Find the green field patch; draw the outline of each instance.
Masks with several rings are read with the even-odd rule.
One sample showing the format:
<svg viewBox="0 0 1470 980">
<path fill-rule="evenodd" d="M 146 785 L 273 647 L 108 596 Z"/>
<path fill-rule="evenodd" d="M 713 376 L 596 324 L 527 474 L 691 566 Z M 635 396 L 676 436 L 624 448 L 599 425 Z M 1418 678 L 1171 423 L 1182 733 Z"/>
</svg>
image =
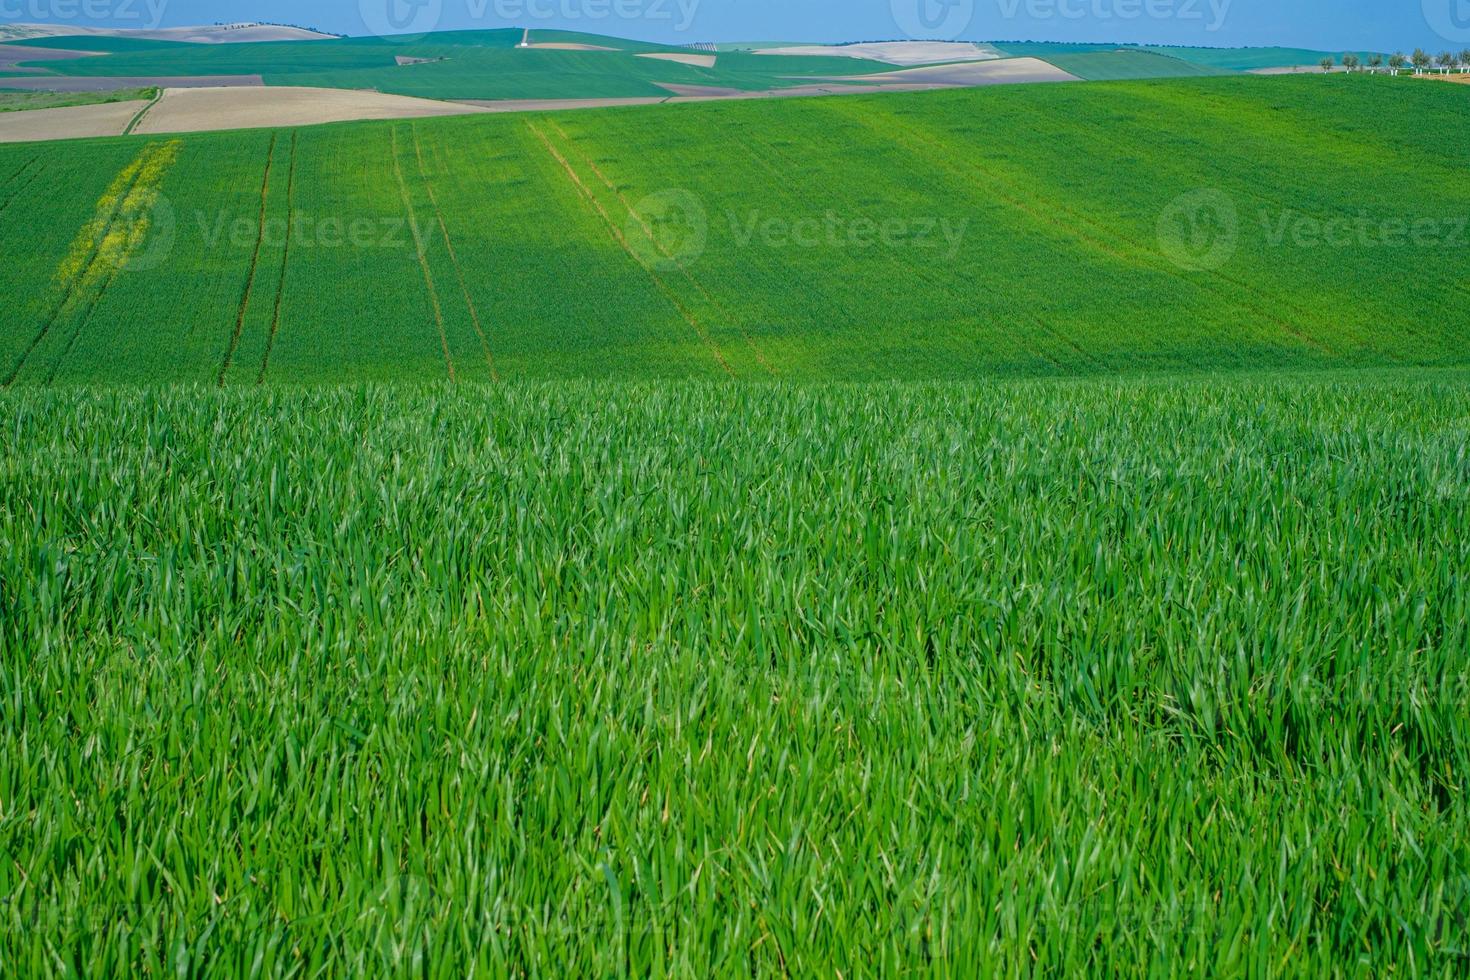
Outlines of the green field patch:
<svg viewBox="0 0 1470 980">
<path fill-rule="evenodd" d="M 414 974 L 424 962 L 457 974 L 862 976 L 876 963 L 942 974 L 1168 975 L 1186 962 L 1211 975 L 1334 974 L 1346 962 L 1374 976 L 1459 973 L 1470 819 L 1458 782 L 1470 744 L 1470 472 L 1465 455 L 1470 375 L 1424 372 L 961 384 L 758 385 L 643 382 L 242 389 L 207 386 L 0 391 L 1 782 L 19 819 L 0 820 L 1 959 L 28 976 L 61 959 L 86 975 L 208 973 L 258 961 L 262 972 Z M 174 939 L 142 942 L 133 925 Z"/>
<path fill-rule="evenodd" d="M 1354 76 L 1185 79 L 896 95 L 624 108 L 591 112 L 347 124 L 295 131 L 190 134 L 161 191 L 177 215 L 178 237 L 149 270 L 116 277 L 101 301 L 58 379 L 216 380 L 235 329 L 252 351 L 228 381 L 257 379 L 273 334 L 267 381 L 447 378 L 449 361 L 469 376 L 488 378 L 735 376 L 858 380 L 1179 370 L 1458 364 L 1467 358 L 1464 268 L 1470 193 L 1434 134 L 1465 123 L 1457 89 Z M 23 350 L 45 318 L 48 285 L 71 240 L 103 188 L 49 202 L 35 189 L 65 183 L 78 162 L 147 145 L 137 139 L 0 148 L 0 223 L 34 239 L 6 272 L 11 305 L 0 311 L 2 349 Z M 1217 205 L 1229 211 L 1223 251 L 1194 265 L 1195 219 L 1215 220 Z M 262 181 L 270 140 L 277 140 L 266 220 L 292 234 L 260 237 L 255 284 L 239 318 L 259 235 Z M 294 201 L 281 157 L 294 144 Z M 741 140 L 711 143 L 712 130 L 742 132 Z"/>
</svg>

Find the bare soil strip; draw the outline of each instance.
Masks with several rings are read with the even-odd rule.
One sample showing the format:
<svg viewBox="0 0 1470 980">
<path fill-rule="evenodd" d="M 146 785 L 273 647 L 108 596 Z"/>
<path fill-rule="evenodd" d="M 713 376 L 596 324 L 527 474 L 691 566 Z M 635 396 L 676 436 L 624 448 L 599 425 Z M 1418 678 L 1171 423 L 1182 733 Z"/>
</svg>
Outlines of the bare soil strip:
<svg viewBox="0 0 1470 980">
<path fill-rule="evenodd" d="M 287 232 L 280 265 L 277 288 L 274 303 L 272 320 L 259 373 L 256 380 L 257 385 L 263 384 L 268 368 L 270 356 L 278 333 L 291 244 L 291 224 L 294 211 L 294 177 L 296 169 L 296 155 L 299 132 L 293 130 L 291 142 L 287 182 Z"/>
<path fill-rule="evenodd" d="M 582 43 L 560 42 L 547 42 L 543 43 L 531 43 L 522 46 L 524 50 L 541 50 L 587 52 L 616 52 L 620 50 L 616 48 Z"/>
<path fill-rule="evenodd" d="M 21 143 L 80 138 L 122 135 L 130 120 L 148 104 L 140 99 L 133 101 L 29 110 L 0 113 L 0 143 Z"/>
<path fill-rule="evenodd" d="M 693 67 L 714 68 L 717 62 L 717 56 L 712 54 L 676 53 L 646 53 L 637 55 L 637 57 L 653 60 L 663 61 L 681 64 Z"/>
<path fill-rule="evenodd" d="M 5 78 L 4 88 L 74 93 L 85 92 L 109 92 L 127 89 L 162 87 L 173 89 L 200 88 L 259 88 L 265 86 L 261 75 L 185 76 L 65 76 L 49 75 L 42 77 Z"/>
<path fill-rule="evenodd" d="M 415 124 L 411 126 L 420 175 L 426 190 L 454 269 L 476 333 L 480 341 L 486 362 L 493 380 L 499 381 L 498 372 L 494 362 L 487 336 L 483 328 L 444 218 L 425 166 L 420 142 Z"/>
<path fill-rule="evenodd" d="M 694 332 L 709 348 L 725 373 L 733 378 L 734 372 L 715 341 L 678 299 L 676 295 L 656 272 L 642 261 L 603 207 L 547 136 L 532 123 L 528 122 L 527 127 L 543 144 L 551 155 L 563 169 L 584 199 L 601 218 L 614 240 L 636 264 L 645 270 L 661 292 L 675 308 Z"/>
<path fill-rule="evenodd" d="M 395 173 L 414 243 L 417 256 L 425 281 L 435 320 L 450 381 L 456 381 L 456 373 L 448 343 L 441 305 L 423 243 L 423 237 L 403 174 L 398 154 L 397 125 L 391 128 L 391 151 Z"/>
<path fill-rule="evenodd" d="M 99 56 L 98 52 L 80 51 L 27 46 L 0 43 L 0 68 L 10 68 L 35 62 L 48 61 L 74 60 Z"/>
<path fill-rule="evenodd" d="M 887 63 L 904 67 L 951 62 L 968 62 L 1000 59 L 1000 54 L 994 48 L 969 42 L 919 41 L 881 42 L 844 45 L 810 45 L 757 49 L 753 54 L 775 56 L 799 56 L 841 57 Z"/>
<path fill-rule="evenodd" d="M 223 387 L 240 339 L 256 276 L 260 252 L 263 243 L 270 178 L 277 135 L 272 134 L 261 188 L 256 239 L 244 289 L 237 313 L 237 318 L 223 359 L 218 378 L 218 387 Z"/>
<path fill-rule="evenodd" d="M 712 296 L 691 272 L 681 263 L 677 262 L 658 240 L 652 228 L 625 196 L 585 153 L 577 153 L 581 159 L 622 204 L 629 217 L 636 222 L 651 245 L 667 260 L 675 265 L 694 289 L 729 323 L 739 331 L 745 343 L 761 366 L 775 378 L 779 373 L 761 351 L 737 318 L 731 316 L 726 308 Z M 553 118 L 547 121 L 575 153 L 574 141 Z"/>
<path fill-rule="evenodd" d="M 331 122 L 405 119 L 473 114 L 485 111 L 479 106 L 364 91 L 323 88 L 285 86 L 262 88 L 167 88 L 158 106 L 150 112 L 138 131 L 146 133 L 192 132 L 313 125 Z"/>
</svg>

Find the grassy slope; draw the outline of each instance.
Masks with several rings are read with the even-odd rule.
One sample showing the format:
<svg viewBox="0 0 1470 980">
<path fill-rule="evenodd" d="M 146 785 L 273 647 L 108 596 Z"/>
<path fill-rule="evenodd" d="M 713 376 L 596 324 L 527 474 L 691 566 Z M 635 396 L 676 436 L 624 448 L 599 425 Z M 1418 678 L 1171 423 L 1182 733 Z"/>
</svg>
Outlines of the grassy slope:
<svg viewBox="0 0 1470 980">
<path fill-rule="evenodd" d="M 1162 54 L 1135 50 L 1111 51 L 1047 55 L 1046 61 L 1082 79 L 1093 81 L 1157 78 L 1190 77 L 1229 74 L 1224 70 L 1192 63 Z"/>
<path fill-rule="evenodd" d="M 1463 363 L 1467 353 L 1463 247 L 1305 247 L 1269 238 L 1281 220 L 1345 218 L 1409 222 L 1470 214 L 1464 151 L 1436 135 L 1465 128 L 1470 112 L 1454 88 L 1340 76 L 1032 87 L 936 94 L 666 107 L 578 114 L 343 125 L 276 134 L 265 131 L 187 136 L 159 186 L 175 220 L 156 267 L 108 276 L 95 300 L 85 288 L 59 316 L 58 270 L 114 175 L 154 139 L 0 147 L 0 232 L 28 246 L 0 268 L 7 304 L 0 311 L 0 374 L 25 384 L 48 380 L 216 380 L 234 335 L 261 359 L 273 323 L 278 337 L 267 377 L 278 381 L 403 377 L 487 377 L 486 346 L 501 376 L 779 376 L 787 378 L 962 377 L 1168 369 Z M 1239 251 L 1218 271 L 1185 271 L 1160 248 L 1160 219 L 1174 201 L 1203 187 L 1223 192 L 1239 213 Z M 675 188 L 707 218 L 707 246 L 682 268 L 667 268 L 631 208 Z M 935 227 L 926 241 L 826 238 L 826 221 Z M 757 230 L 769 220 L 812 223 L 809 246 Z M 292 212 L 308 223 L 281 276 L 286 237 L 278 226 Z M 343 236 L 354 223 L 376 230 L 354 247 Z M 255 248 L 264 183 L 269 232 Z M 421 233 L 423 263 L 404 224 L 411 213 Z M 710 141 L 709 132 L 741 132 L 740 141 Z M 29 356 L 40 326 L 51 331 Z"/>
<path fill-rule="evenodd" d="M 157 88 L 130 89 L 108 92 L 84 93 L 65 93 L 21 91 L 9 92 L 4 90 L 3 76 L 0 76 L 0 112 L 18 111 L 110 103 L 137 100 L 151 100 L 158 92 Z"/>
<path fill-rule="evenodd" d="M 11 975 L 417 975 L 676 976 L 960 975 L 1453 976 L 1464 973 L 1470 834 L 1463 782 L 1470 755 L 1468 376 L 843 388 L 569 384 L 440 390 L 0 392 L 0 788 L 0 961 Z"/>
</svg>

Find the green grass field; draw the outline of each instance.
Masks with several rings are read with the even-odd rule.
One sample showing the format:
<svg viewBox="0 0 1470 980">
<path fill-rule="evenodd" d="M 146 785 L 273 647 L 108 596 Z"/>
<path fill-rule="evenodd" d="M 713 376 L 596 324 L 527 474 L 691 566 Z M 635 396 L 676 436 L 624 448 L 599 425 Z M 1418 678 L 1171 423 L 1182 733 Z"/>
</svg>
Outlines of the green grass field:
<svg viewBox="0 0 1470 980">
<path fill-rule="evenodd" d="M 1465 132 L 1470 108 L 1457 86 L 1346 76 L 1198 78 L 482 117 L 0 146 L 0 976 L 742 976 L 1462 977 L 1470 967 L 1470 287 Z"/>
<path fill-rule="evenodd" d="M 1469 754 L 1470 374 L 1457 372 L 1369 377 L 825 387 L 583 383 L 428 389 L 23 391 L 0 394 L 0 702 L 0 893 L 0 962 L 8 975 L 356 974 L 783 975 L 918 973 L 1363 976 L 1464 974 L 1470 856 L 1464 783 Z"/>
<path fill-rule="evenodd" d="M 3 77 L 0 77 L 0 112 L 21 111 L 153 99 L 158 93 L 157 88 L 124 89 L 111 92 L 73 93 L 20 91 L 6 91 L 3 86 Z"/>
<path fill-rule="evenodd" d="M 567 377 L 951 378 L 1160 370 L 1463 364 L 1467 357 L 1466 229 L 1465 151 L 1438 138 L 1470 122 L 1458 89 L 1361 78 L 1227 78 L 631 109 L 0 147 L 0 234 L 27 245 L 0 267 L 0 381 L 15 384 L 177 381 L 206 383 Z M 1235 244 L 1216 268 L 1190 265 L 1194 234 L 1179 211 L 1204 191 L 1234 208 Z M 1363 221 L 1368 241 L 1300 237 L 1300 224 Z M 714 143 L 706 134 L 734 131 L 743 139 Z M 1407 234 L 1427 220 L 1432 238 Z"/>
</svg>

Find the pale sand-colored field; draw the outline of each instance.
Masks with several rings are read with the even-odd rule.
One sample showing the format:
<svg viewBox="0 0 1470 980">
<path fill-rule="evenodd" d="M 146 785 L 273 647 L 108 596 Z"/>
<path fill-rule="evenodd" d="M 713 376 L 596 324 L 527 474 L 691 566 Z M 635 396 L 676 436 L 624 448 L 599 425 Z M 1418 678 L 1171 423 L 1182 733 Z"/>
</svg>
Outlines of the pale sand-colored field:
<svg viewBox="0 0 1470 980">
<path fill-rule="evenodd" d="M 63 60 L 72 60 L 96 56 L 95 52 L 50 49 L 0 43 L 0 68 L 8 68 L 23 63 Z"/>
<path fill-rule="evenodd" d="M 605 52 L 617 51 L 619 49 L 603 46 L 578 43 L 550 42 L 546 43 L 534 43 L 527 45 L 522 44 L 521 49 L 530 50 L 581 51 L 588 52 L 598 51 Z"/>
<path fill-rule="evenodd" d="M 330 122 L 437 117 L 484 112 L 481 107 L 460 103 L 441 102 L 365 91 L 299 87 L 268 87 L 260 88 L 214 88 L 168 89 L 155 107 L 146 114 L 134 132 L 145 134 L 192 132 L 265 127 L 310 125 Z"/>
<path fill-rule="evenodd" d="M 879 89 L 916 86 L 944 88 L 971 87 L 1002 84 L 1081 81 L 1075 76 L 1037 58 L 1015 58 L 993 61 L 926 66 L 879 74 L 815 79 L 813 81 L 839 82 Z"/>
<path fill-rule="evenodd" d="M 117 103 L 7 112 L 0 113 L 0 143 L 28 142 L 89 137 L 120 135 L 134 116 L 149 103 L 140 100 Z"/>
<path fill-rule="evenodd" d="M 308 30 L 271 24 L 244 23 L 151 29 L 136 29 L 89 27 L 69 23 L 61 24 L 16 23 L 0 25 L 0 40 L 42 37 L 74 36 L 85 37 L 112 37 L 197 43 L 228 43 L 289 41 L 325 39 L 331 36 Z M 143 6 L 140 2 L 136 8 L 141 12 Z"/>
<path fill-rule="evenodd" d="M 753 52 L 757 54 L 780 56 L 811 56 L 844 57 L 883 62 L 900 66 L 914 66 L 950 62 L 1000 59 L 1000 53 L 986 46 L 965 42 L 910 41 L 906 42 L 883 42 L 846 45 L 809 45 L 763 49 Z"/>
<path fill-rule="evenodd" d="M 714 68 L 717 61 L 717 56 L 712 54 L 676 53 L 646 53 L 637 55 L 642 58 L 677 63 L 695 67 Z"/>
</svg>

